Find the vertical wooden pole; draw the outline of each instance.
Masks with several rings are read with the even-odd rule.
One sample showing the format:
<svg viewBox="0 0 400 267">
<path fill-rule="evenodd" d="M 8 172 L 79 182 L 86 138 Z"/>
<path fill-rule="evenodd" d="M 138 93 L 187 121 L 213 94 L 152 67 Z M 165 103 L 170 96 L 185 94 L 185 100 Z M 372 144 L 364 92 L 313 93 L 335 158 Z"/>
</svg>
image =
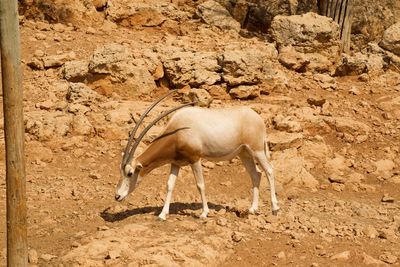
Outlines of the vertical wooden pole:
<svg viewBox="0 0 400 267">
<path fill-rule="evenodd" d="M 3 95 L 4 123 L 6 150 L 6 167 L 7 235 L 7 266 L 12 267 L 27 266 L 27 228 L 26 224 L 27 218 L 25 174 L 24 143 L 23 108 L 22 83 L 22 78 L 20 68 L 20 51 L 19 24 L 17 6 L 17 0 L 1 0 L 0 5 L 1 60 Z"/>
<path fill-rule="evenodd" d="M 353 17 L 353 0 L 348 0 L 347 3 L 346 15 L 345 16 L 343 25 L 342 34 L 343 51 L 346 53 L 348 53 L 350 52 L 351 40 L 351 29 Z"/>
<path fill-rule="evenodd" d="M 319 0 L 319 7 L 321 15 L 324 15 L 330 17 L 339 24 L 340 32 L 340 36 L 342 43 L 342 50 L 346 53 L 350 53 L 351 37 L 352 15 L 353 4 L 353 0 Z"/>
</svg>

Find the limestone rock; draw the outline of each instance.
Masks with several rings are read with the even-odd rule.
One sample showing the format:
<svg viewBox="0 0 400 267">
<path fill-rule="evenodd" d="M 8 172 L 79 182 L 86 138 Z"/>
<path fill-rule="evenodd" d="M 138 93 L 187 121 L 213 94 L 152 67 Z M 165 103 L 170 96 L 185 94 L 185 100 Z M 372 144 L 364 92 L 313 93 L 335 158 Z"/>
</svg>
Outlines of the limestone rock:
<svg viewBox="0 0 400 267">
<path fill-rule="evenodd" d="M 371 130 L 371 128 L 367 125 L 362 122 L 351 119 L 353 118 L 343 117 L 323 117 L 324 121 L 332 128 L 338 132 L 345 133 L 357 136 L 358 135 L 363 135 L 368 134 Z"/>
<path fill-rule="evenodd" d="M 90 106 L 97 103 L 102 99 L 102 96 L 97 93 L 89 88 L 89 87 L 82 83 L 70 83 L 66 97 L 66 99 L 70 102 L 68 103 L 81 104 L 86 106 Z"/>
<path fill-rule="evenodd" d="M 329 259 L 334 260 L 348 260 L 350 257 L 350 251 L 343 251 L 343 252 L 336 254 L 330 257 L 332 258 Z"/>
<path fill-rule="evenodd" d="M 69 61 L 64 64 L 63 71 L 63 75 L 66 80 L 73 82 L 83 82 L 86 77 L 88 74 L 89 69 L 88 68 L 88 62 L 86 61 Z"/>
<path fill-rule="evenodd" d="M 259 90 L 257 86 L 251 86 L 241 85 L 231 89 L 229 92 L 230 96 L 235 99 L 251 99 L 255 98 L 259 96 Z"/>
<path fill-rule="evenodd" d="M 378 44 L 385 49 L 390 51 L 399 56 L 400 56 L 400 22 L 394 24 L 387 29 L 385 30 L 382 41 Z"/>
<path fill-rule="evenodd" d="M 221 67 L 218 63 L 216 52 L 205 52 L 177 51 L 171 50 L 169 54 L 163 60 L 165 71 L 165 76 L 172 85 L 179 88 L 188 85 L 194 88 L 204 85 L 213 85 L 221 80 L 221 75 L 217 72 L 221 72 Z"/>
<path fill-rule="evenodd" d="M 248 85 L 258 84 L 265 79 L 271 71 L 270 64 L 271 60 L 277 59 L 278 53 L 273 44 L 255 42 L 245 46 L 235 43 L 227 45 L 223 53 L 219 59 L 219 63 L 222 67 L 222 78 L 229 86 Z"/>
<path fill-rule="evenodd" d="M 382 57 L 377 55 L 371 54 L 366 55 L 358 52 L 352 56 L 344 54 L 335 72 L 335 75 L 340 76 L 350 76 L 359 75 L 365 73 L 376 74 L 382 71 L 383 67 L 383 61 Z"/>
<path fill-rule="evenodd" d="M 230 14 L 227 9 L 217 2 L 212 0 L 209 0 L 197 6 L 196 15 L 200 18 L 206 23 L 217 27 L 226 30 L 231 30 L 239 32 L 241 27 L 240 23 L 233 18 Z"/>
<path fill-rule="evenodd" d="M 201 107 L 209 107 L 213 100 L 213 97 L 204 89 L 192 89 L 188 92 L 187 97 L 190 102 L 194 102 L 195 100 L 196 104 L 194 105 L 197 105 Z"/>
<path fill-rule="evenodd" d="M 173 8 L 173 5 L 163 5 L 162 3 L 155 1 L 148 3 L 134 1 L 124 0 L 118 1 L 109 1 L 107 5 L 106 14 L 107 19 L 114 22 L 126 27 L 138 26 L 147 27 L 153 27 L 158 26 L 165 22 L 167 18 L 166 18 L 165 14 L 170 13 L 167 8 Z"/>
<path fill-rule="evenodd" d="M 299 123 L 295 117 L 291 116 L 286 116 L 286 117 L 281 114 L 278 114 L 278 115 L 274 117 L 273 122 L 275 129 L 282 131 L 286 131 L 290 133 L 299 132 L 303 131 L 302 130 L 301 124 Z"/>
<path fill-rule="evenodd" d="M 298 71 L 305 72 L 306 70 L 323 72 L 331 70 L 339 60 L 340 50 L 339 32 L 338 25 L 332 19 L 312 13 L 307 13 L 302 15 L 286 16 L 276 16 L 272 22 L 271 27 L 273 37 L 277 43 L 279 51 L 284 56 L 280 56 L 280 60 L 284 65 L 289 67 Z"/>
<path fill-rule="evenodd" d="M 290 133 L 279 131 L 277 132 L 273 132 L 268 135 L 268 140 L 271 151 L 275 151 L 288 149 L 289 148 L 297 148 L 301 146 L 303 142 L 303 135 L 300 133 Z"/>
<path fill-rule="evenodd" d="M 319 184 L 318 180 L 311 174 L 306 170 L 305 166 L 306 164 L 303 157 L 300 157 L 297 152 L 298 149 L 292 148 L 283 151 L 279 151 L 274 153 L 274 160 L 272 161 L 274 168 L 276 178 L 278 183 L 288 186 L 296 186 L 300 187 L 305 188 L 315 189 Z"/>
<path fill-rule="evenodd" d="M 117 84 L 120 89 L 120 93 L 126 95 L 132 94 L 134 95 L 148 93 L 155 89 L 156 85 L 153 76 L 150 72 L 147 62 L 143 57 L 134 57 L 131 51 L 126 47 L 122 45 L 114 43 L 110 43 L 96 49 L 92 55 L 89 62 L 89 72 L 100 79 L 104 78 L 104 74 L 113 83 L 115 88 Z"/>
<path fill-rule="evenodd" d="M 68 52 L 70 53 L 65 53 L 57 55 L 52 55 L 46 56 L 42 58 L 44 68 L 54 68 L 62 66 L 65 62 L 75 59 L 76 56 L 74 52 Z"/>
</svg>

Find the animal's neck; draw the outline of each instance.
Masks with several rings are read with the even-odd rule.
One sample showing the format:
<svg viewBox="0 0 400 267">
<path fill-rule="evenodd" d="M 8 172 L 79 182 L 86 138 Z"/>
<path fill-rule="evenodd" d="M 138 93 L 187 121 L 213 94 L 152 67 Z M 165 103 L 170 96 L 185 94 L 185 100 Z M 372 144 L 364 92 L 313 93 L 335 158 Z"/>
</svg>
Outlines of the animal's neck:
<svg viewBox="0 0 400 267">
<path fill-rule="evenodd" d="M 175 150 L 174 143 L 172 139 L 175 138 L 172 136 L 167 136 L 157 140 L 150 144 L 144 151 L 144 152 L 137 157 L 137 161 L 143 165 L 143 175 L 144 175 L 150 172 L 154 169 L 170 162 L 174 158 L 173 154 Z"/>
</svg>

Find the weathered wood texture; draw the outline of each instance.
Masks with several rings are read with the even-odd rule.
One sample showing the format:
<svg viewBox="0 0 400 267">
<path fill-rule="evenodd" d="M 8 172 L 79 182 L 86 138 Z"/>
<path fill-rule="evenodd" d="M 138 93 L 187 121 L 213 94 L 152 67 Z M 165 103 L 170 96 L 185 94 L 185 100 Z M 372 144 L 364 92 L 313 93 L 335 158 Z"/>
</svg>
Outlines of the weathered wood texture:
<svg viewBox="0 0 400 267">
<path fill-rule="evenodd" d="M 20 68 L 20 49 L 19 25 L 17 7 L 17 0 L 1 0 L 0 5 L 0 30 L 2 79 L 3 97 L 4 122 L 6 149 L 6 158 L 7 222 L 7 265 L 11 267 L 18 266 L 27 266 L 27 232 L 26 223 L 27 217 L 26 196 L 25 173 L 24 146 L 23 105 L 22 86 L 22 78 Z"/>
<path fill-rule="evenodd" d="M 319 2 L 320 14 L 330 17 L 339 24 L 340 30 L 340 36 L 342 43 L 343 51 L 347 53 L 350 51 L 351 37 L 352 16 L 353 4 L 353 0 L 322 0 Z"/>
</svg>

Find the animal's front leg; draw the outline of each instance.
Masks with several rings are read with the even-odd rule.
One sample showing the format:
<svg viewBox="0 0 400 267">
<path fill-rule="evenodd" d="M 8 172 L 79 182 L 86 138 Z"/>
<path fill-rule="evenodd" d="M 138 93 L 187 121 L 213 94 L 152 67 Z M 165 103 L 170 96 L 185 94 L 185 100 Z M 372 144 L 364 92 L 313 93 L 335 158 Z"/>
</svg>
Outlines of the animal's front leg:
<svg viewBox="0 0 400 267">
<path fill-rule="evenodd" d="M 203 206 L 203 211 L 201 215 L 200 214 L 200 218 L 206 218 L 209 212 L 209 208 L 208 207 L 206 198 L 205 193 L 205 186 L 202 168 L 201 163 L 201 161 L 200 160 L 195 163 L 191 165 L 192 170 L 196 180 L 197 187 L 201 195 L 202 202 Z"/>
<path fill-rule="evenodd" d="M 172 193 L 175 183 L 177 177 L 179 172 L 180 167 L 176 165 L 172 164 L 171 163 L 171 168 L 170 173 L 167 184 L 167 192 L 165 201 L 164 206 L 161 212 L 158 217 L 162 220 L 166 220 L 166 215 L 169 214 L 170 203 L 171 201 Z"/>
</svg>

